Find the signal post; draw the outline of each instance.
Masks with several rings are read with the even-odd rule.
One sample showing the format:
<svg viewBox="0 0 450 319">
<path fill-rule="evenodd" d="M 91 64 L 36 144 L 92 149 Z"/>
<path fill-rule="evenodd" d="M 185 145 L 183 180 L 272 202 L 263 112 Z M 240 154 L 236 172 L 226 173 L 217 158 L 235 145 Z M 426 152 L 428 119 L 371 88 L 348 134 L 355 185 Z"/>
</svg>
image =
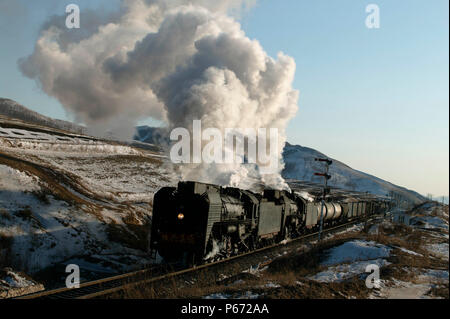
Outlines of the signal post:
<svg viewBox="0 0 450 319">
<path fill-rule="evenodd" d="M 322 162 L 326 164 L 326 169 L 325 173 L 317 173 L 317 171 L 314 175 L 323 177 L 324 179 L 324 185 L 322 198 L 321 205 L 320 222 L 319 237 L 319 241 L 321 240 L 321 236 L 323 227 L 323 214 L 325 203 L 326 196 L 329 192 L 330 194 L 330 189 L 327 185 L 328 180 L 332 177 L 328 174 L 329 170 L 329 166 L 333 163 L 332 160 L 329 159 L 315 158 L 315 162 L 316 161 Z"/>
</svg>

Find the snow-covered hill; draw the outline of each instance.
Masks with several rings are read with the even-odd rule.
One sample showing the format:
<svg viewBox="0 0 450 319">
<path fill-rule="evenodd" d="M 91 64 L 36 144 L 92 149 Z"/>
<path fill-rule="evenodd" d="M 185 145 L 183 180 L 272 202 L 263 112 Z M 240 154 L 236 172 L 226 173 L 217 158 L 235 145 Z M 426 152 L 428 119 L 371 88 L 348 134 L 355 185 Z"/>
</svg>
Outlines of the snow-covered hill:
<svg viewBox="0 0 450 319">
<path fill-rule="evenodd" d="M 67 121 L 54 119 L 42 115 L 29 109 L 18 103 L 12 100 L 8 99 L 0 98 L 0 115 L 2 115 L 11 118 L 22 120 L 29 123 L 40 125 L 47 127 L 54 128 L 80 134 L 86 133 L 86 128 Z"/>
<path fill-rule="evenodd" d="M 351 190 L 370 193 L 382 196 L 389 196 L 393 195 L 398 198 L 416 204 L 420 203 L 426 200 L 423 196 L 415 192 L 393 184 L 371 175 L 356 170 L 333 158 L 333 163 L 330 167 L 330 174 L 332 177 L 329 181 L 329 185 Z M 282 173 L 283 177 L 287 179 L 296 179 L 306 181 L 321 183 L 323 182 L 322 178 L 314 175 L 314 173 L 323 171 L 323 164 L 314 160 L 316 157 L 325 158 L 327 156 L 313 149 L 287 143 L 283 153 L 285 168 Z"/>
<path fill-rule="evenodd" d="M 177 179 L 172 177 L 173 173 L 165 167 L 163 156 L 149 148 L 134 147 L 126 144 L 98 139 L 86 135 L 69 133 L 0 116 L 0 272 L 3 267 L 10 267 L 15 271 L 23 272 L 47 283 L 64 286 L 65 264 L 74 263 L 80 266 L 82 280 L 129 271 L 141 267 L 149 261 L 146 249 L 151 218 L 153 195 L 160 187 L 175 184 Z"/>
</svg>

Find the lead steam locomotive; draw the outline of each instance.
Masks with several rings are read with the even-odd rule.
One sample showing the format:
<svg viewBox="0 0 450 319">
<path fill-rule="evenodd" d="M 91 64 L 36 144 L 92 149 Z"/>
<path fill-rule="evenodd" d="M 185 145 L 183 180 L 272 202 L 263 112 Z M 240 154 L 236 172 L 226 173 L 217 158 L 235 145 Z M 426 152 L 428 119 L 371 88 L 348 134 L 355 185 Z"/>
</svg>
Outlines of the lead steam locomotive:
<svg viewBox="0 0 450 319">
<path fill-rule="evenodd" d="M 294 238 L 308 232 L 314 232 L 320 225 L 321 202 L 311 202 L 301 196 L 300 193 L 267 189 L 262 194 L 230 187 L 224 187 L 196 182 L 179 182 L 178 187 L 164 187 L 155 194 L 150 242 L 150 253 L 154 258 L 157 253 L 168 262 L 180 262 L 190 264 L 199 264 L 247 252 L 272 243 L 276 243 L 288 238 Z M 337 201 L 325 203 L 323 211 L 323 228 L 358 219 L 366 219 L 373 215 L 387 212 L 390 203 L 384 199 L 371 198 L 362 199 L 348 196 Z"/>
</svg>

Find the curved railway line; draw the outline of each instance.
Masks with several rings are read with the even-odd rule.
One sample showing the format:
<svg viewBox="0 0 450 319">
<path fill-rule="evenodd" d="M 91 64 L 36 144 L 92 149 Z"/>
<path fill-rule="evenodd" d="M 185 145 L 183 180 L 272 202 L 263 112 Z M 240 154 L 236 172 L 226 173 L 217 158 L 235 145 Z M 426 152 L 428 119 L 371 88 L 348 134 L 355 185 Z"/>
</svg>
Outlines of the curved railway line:
<svg viewBox="0 0 450 319">
<path fill-rule="evenodd" d="M 225 265 L 231 262 L 260 253 L 266 253 L 281 247 L 287 247 L 297 243 L 304 243 L 312 241 L 318 238 L 318 232 L 307 234 L 293 239 L 286 243 L 280 243 L 263 247 L 256 250 L 211 263 L 180 270 L 168 269 L 167 265 L 156 265 L 143 270 L 138 271 L 98 280 L 82 283 L 79 288 L 62 288 L 40 292 L 15 298 L 16 299 L 87 299 L 103 297 L 119 292 L 131 287 L 159 282 L 164 280 L 194 273 L 198 271 L 212 268 L 221 265 Z M 321 234 L 332 234 L 341 230 L 360 223 L 372 221 L 385 216 L 374 216 L 366 221 L 360 220 L 354 221 L 323 230 Z M 273 260 L 267 260 L 261 266 L 267 265 Z"/>
</svg>

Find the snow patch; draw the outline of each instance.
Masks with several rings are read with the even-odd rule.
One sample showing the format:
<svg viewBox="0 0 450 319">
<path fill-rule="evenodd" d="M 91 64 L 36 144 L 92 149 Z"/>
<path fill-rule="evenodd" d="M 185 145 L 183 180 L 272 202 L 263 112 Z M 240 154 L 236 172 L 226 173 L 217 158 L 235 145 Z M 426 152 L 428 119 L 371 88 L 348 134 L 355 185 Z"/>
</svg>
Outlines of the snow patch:
<svg viewBox="0 0 450 319">
<path fill-rule="evenodd" d="M 280 285 L 275 283 L 270 282 L 268 283 L 263 287 L 268 288 L 278 288 L 282 287 Z"/>
<path fill-rule="evenodd" d="M 356 275 L 362 274 L 366 272 L 366 267 L 373 264 L 378 266 L 379 268 L 391 264 L 384 259 L 379 258 L 374 260 L 360 261 L 349 264 L 344 264 L 336 266 L 330 267 L 326 270 L 318 273 L 313 276 L 309 276 L 308 279 L 320 282 L 340 282 L 352 277 Z"/>
<path fill-rule="evenodd" d="M 427 250 L 434 254 L 447 260 L 449 260 L 449 243 L 441 243 L 437 244 L 431 244 L 426 246 Z"/>
<path fill-rule="evenodd" d="M 324 261 L 320 264 L 326 266 L 365 260 L 369 260 L 388 257 L 390 254 L 391 248 L 381 244 L 376 243 L 372 241 L 354 240 L 345 243 L 341 245 L 328 250 L 325 252 L 329 257 Z"/>
<path fill-rule="evenodd" d="M 4 286 L 5 284 L 7 287 L 14 288 L 23 288 L 29 286 L 35 285 L 36 284 L 32 281 L 26 279 L 26 278 L 10 269 L 8 269 L 8 268 L 4 270 L 5 274 L 0 280 L 0 285 Z"/>
<path fill-rule="evenodd" d="M 426 216 L 422 216 L 420 217 L 416 217 L 414 218 L 414 222 L 415 224 L 420 223 L 424 223 L 423 227 L 426 229 L 439 229 L 448 230 L 449 228 L 448 221 L 438 217 Z"/>
<path fill-rule="evenodd" d="M 10 268 L 5 268 L 2 270 L 0 270 L 0 299 L 5 298 L 10 298 L 26 294 L 28 294 L 44 290 L 44 286 L 26 278 L 21 274 L 17 272 Z"/>
<path fill-rule="evenodd" d="M 203 299 L 229 299 L 231 296 L 227 294 L 221 293 L 213 293 L 213 294 L 203 297 Z"/>
<path fill-rule="evenodd" d="M 419 280 L 423 280 L 428 282 L 437 283 L 448 283 L 449 281 L 449 271 L 447 270 L 442 270 L 428 269 L 418 277 Z"/>
<path fill-rule="evenodd" d="M 394 247 L 396 248 L 403 252 L 405 252 L 405 253 L 417 256 L 423 257 L 423 255 L 407 249 L 400 247 Z"/>
</svg>

